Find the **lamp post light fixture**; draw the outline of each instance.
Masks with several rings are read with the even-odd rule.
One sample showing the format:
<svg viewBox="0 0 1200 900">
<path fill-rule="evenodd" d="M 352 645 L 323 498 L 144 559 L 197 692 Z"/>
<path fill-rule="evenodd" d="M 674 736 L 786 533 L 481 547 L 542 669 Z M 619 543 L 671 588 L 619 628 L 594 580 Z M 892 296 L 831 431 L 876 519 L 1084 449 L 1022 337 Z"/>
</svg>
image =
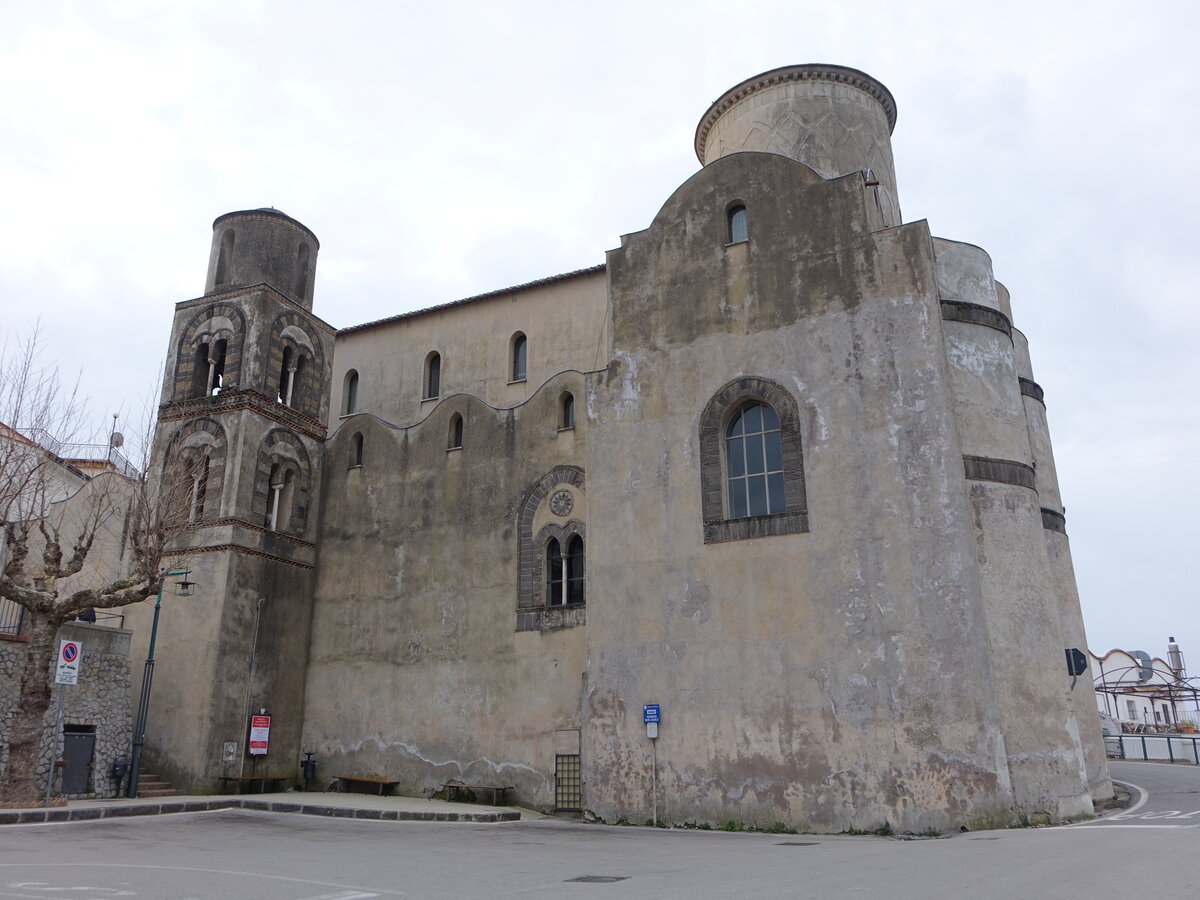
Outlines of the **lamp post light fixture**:
<svg viewBox="0 0 1200 900">
<path fill-rule="evenodd" d="M 141 754 L 144 741 L 155 661 L 154 657 L 157 632 L 164 584 L 167 578 L 181 576 L 183 580 L 176 582 L 176 592 L 178 596 L 191 596 L 196 583 L 186 580 L 192 570 L 183 570 L 163 573 L 163 581 L 160 585 L 155 604 L 150 635 L 148 653 L 145 665 L 137 715 L 134 729 L 127 797 L 134 799 L 137 795 Z"/>
</svg>

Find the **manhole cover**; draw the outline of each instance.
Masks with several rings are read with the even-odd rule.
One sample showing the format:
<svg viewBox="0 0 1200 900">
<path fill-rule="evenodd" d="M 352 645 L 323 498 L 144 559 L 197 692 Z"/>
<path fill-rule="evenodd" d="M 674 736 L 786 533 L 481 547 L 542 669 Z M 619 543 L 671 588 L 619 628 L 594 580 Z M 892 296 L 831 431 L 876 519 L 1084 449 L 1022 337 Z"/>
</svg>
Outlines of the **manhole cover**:
<svg viewBox="0 0 1200 900">
<path fill-rule="evenodd" d="M 627 880 L 629 876 L 588 875 L 573 878 L 565 880 L 569 882 L 602 883 L 612 883 Z"/>
</svg>

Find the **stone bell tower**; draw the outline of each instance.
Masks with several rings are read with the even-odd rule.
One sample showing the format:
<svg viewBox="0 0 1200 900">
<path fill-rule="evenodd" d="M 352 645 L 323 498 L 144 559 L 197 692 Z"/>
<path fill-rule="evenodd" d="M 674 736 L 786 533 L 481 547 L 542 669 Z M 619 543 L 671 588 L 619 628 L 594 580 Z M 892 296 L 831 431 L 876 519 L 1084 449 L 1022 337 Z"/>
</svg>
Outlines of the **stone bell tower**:
<svg viewBox="0 0 1200 900">
<path fill-rule="evenodd" d="M 154 474 L 170 484 L 183 480 L 192 529 L 168 563 L 173 569 L 191 569 L 195 597 L 164 597 L 157 642 L 157 663 L 145 747 L 146 764 L 188 790 L 211 790 L 219 776 L 250 774 L 292 775 L 298 755 L 315 549 L 313 541 L 335 330 L 311 313 L 318 240 L 303 224 L 272 208 L 224 214 L 215 221 L 204 296 L 176 304 L 154 446 Z M 270 744 L 265 758 L 247 755 L 248 716 L 262 708 L 272 715 Z M 130 619 L 144 651 L 151 611 L 137 606 Z"/>
</svg>

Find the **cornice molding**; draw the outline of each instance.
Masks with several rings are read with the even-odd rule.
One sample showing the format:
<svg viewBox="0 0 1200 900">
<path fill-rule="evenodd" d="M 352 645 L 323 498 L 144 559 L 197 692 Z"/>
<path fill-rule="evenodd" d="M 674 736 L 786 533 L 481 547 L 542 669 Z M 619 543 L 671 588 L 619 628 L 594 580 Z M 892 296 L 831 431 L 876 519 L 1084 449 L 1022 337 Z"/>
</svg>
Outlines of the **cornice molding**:
<svg viewBox="0 0 1200 900">
<path fill-rule="evenodd" d="M 326 431 L 319 421 L 299 413 L 251 389 L 238 390 L 232 389 L 223 392 L 215 397 L 202 397 L 160 405 L 159 412 L 159 422 L 173 421 L 220 413 L 251 409 L 266 418 L 279 424 L 297 431 L 312 439 L 323 443 L 326 439 Z"/>
<path fill-rule="evenodd" d="M 294 560 L 281 556 L 235 544 L 222 544 L 168 551 L 165 556 L 186 556 L 205 553 L 234 552 L 276 562 L 304 570 L 313 570 L 315 565 Z"/>
</svg>

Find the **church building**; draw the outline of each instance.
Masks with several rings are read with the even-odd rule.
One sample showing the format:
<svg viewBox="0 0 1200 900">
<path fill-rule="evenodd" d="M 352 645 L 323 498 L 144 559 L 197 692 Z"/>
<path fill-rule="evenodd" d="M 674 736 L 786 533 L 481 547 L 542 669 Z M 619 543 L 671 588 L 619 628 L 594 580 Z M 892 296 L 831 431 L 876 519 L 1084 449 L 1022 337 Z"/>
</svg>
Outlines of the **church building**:
<svg viewBox="0 0 1200 900">
<path fill-rule="evenodd" d="M 789 65 L 733 86 L 702 115 L 694 140 L 700 168 L 595 266 L 340 330 L 313 312 L 319 240 L 306 226 L 273 208 L 231 212 L 216 219 L 204 295 L 175 306 L 155 449 L 156 467 L 184 467 L 193 481 L 186 559 L 196 596 L 163 607 L 147 758 L 181 788 L 213 790 L 220 775 L 296 775 L 303 752 L 314 752 L 322 785 L 335 774 L 381 776 L 417 797 L 449 781 L 508 786 L 520 806 L 585 812 L 607 822 L 786 824 L 801 829 L 926 831 L 1087 817 L 1111 792 L 1091 687 L 1072 685 L 1063 650 L 1087 648 L 1042 397 L 1006 291 L 982 248 L 932 235 L 929 222 L 902 220 L 891 148 L 896 109 L 890 91 L 865 73 L 835 65 Z M 267 754 L 249 756 L 248 717 L 271 716 Z M 130 611 L 144 649 L 150 609 Z"/>
</svg>

